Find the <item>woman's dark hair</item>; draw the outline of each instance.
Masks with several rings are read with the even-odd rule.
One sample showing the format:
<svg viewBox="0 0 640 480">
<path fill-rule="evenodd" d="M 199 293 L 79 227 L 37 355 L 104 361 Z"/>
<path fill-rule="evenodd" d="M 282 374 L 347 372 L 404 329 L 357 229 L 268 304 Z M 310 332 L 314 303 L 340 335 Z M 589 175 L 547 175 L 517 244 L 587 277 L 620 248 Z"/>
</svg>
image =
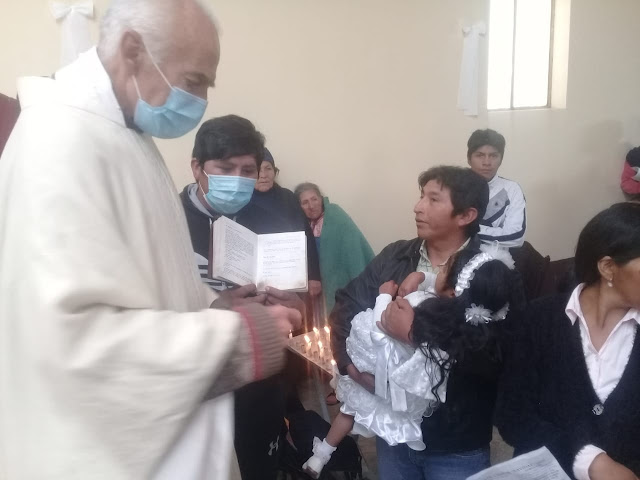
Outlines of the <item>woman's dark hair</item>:
<svg viewBox="0 0 640 480">
<path fill-rule="evenodd" d="M 627 153 L 626 158 L 627 164 L 628 162 L 631 167 L 640 167 L 640 147 L 636 147 L 632 149 Z"/>
<path fill-rule="evenodd" d="M 504 136 L 495 130 L 489 129 L 480 130 L 480 129 L 473 132 L 467 142 L 468 149 L 467 158 L 470 159 L 473 153 L 480 148 L 487 145 L 496 149 L 500 153 L 501 159 L 504 155 L 506 143 Z"/>
<path fill-rule="evenodd" d="M 632 202 L 616 203 L 598 214 L 588 222 L 579 236 L 575 256 L 575 279 L 577 283 L 595 284 L 600 280 L 600 273 L 598 267 L 598 263 L 603 257 L 610 256 L 617 265 L 623 265 L 636 258 L 640 257 L 640 203 Z"/>
<path fill-rule="evenodd" d="M 444 381 L 454 365 L 464 361 L 466 355 L 482 351 L 482 355 L 498 363 L 502 358 L 501 346 L 510 323 L 524 308 L 525 298 L 521 280 L 517 272 L 508 268 L 502 261 L 491 260 L 475 270 L 470 286 L 458 297 L 444 297 L 427 299 L 415 308 L 415 314 L 411 332 L 411 337 L 415 345 L 422 350 L 427 359 L 436 363 L 439 368 L 439 377 L 431 390 L 440 404 L 440 399 L 437 390 Z M 450 259 L 445 283 L 447 288 L 455 289 L 458 277 L 465 265 L 479 252 L 474 249 L 465 249 L 455 255 Z M 465 312 L 472 304 L 483 307 L 494 313 L 503 308 L 508 302 L 509 310 L 505 319 L 492 321 L 475 325 L 466 321 Z M 446 358 L 443 358 L 442 351 L 446 352 Z"/>
<path fill-rule="evenodd" d="M 265 138 L 248 119 L 235 115 L 228 115 L 208 120 L 202 124 L 196 135 L 192 156 L 202 167 L 207 160 L 227 160 L 233 157 L 249 155 L 254 156 L 258 169 L 263 159 Z"/>
<path fill-rule="evenodd" d="M 487 181 L 481 176 L 469 168 L 465 168 L 450 166 L 438 166 L 430 169 L 420 174 L 418 181 L 421 190 L 428 182 L 433 180 L 449 190 L 454 216 L 463 213 L 470 208 L 477 209 L 477 218 L 465 227 L 465 234 L 470 238 L 476 235 L 480 229 L 480 223 L 484 217 L 489 199 L 489 189 Z"/>
</svg>

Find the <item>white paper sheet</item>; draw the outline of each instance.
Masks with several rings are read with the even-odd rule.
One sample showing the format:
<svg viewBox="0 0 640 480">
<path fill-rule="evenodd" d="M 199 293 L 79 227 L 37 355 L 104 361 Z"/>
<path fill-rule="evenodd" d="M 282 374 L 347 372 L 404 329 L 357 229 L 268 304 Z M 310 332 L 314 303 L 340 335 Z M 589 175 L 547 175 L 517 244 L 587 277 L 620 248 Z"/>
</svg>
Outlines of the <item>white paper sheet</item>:
<svg viewBox="0 0 640 480">
<path fill-rule="evenodd" d="M 542 448 L 514 458 L 513 459 L 497 465 L 471 476 L 466 480 L 570 480 L 557 461 L 546 447 Z"/>
</svg>

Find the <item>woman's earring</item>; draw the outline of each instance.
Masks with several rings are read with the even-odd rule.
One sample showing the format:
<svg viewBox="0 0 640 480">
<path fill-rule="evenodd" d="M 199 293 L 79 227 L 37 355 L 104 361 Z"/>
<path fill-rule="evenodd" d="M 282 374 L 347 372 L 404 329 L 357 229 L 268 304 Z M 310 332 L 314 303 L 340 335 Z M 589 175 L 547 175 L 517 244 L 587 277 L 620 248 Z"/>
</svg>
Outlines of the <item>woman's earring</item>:
<svg viewBox="0 0 640 480">
<path fill-rule="evenodd" d="M 612 288 L 613 286 L 612 280 L 609 280 L 607 283 L 608 287 Z"/>
</svg>

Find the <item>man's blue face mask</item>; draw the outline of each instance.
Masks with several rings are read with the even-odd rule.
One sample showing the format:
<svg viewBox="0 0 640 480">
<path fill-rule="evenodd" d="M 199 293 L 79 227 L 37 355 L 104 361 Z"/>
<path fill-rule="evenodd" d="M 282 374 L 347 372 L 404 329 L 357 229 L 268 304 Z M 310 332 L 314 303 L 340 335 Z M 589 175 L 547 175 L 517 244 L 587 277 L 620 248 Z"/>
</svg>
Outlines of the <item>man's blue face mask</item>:
<svg viewBox="0 0 640 480">
<path fill-rule="evenodd" d="M 256 183 L 256 179 L 238 176 L 216 175 L 210 175 L 203 171 L 208 178 L 208 192 L 203 194 L 210 207 L 217 212 L 228 215 L 237 213 L 250 202 L 254 189 Z"/>
<path fill-rule="evenodd" d="M 135 87 L 139 98 L 135 109 L 134 120 L 135 125 L 143 131 L 155 137 L 166 139 L 181 137 L 196 127 L 204 115 L 208 102 L 203 99 L 171 85 L 149 53 L 149 55 L 153 64 L 171 90 L 164 105 L 160 106 L 151 106 L 142 99 L 136 78 L 133 77 Z"/>
</svg>

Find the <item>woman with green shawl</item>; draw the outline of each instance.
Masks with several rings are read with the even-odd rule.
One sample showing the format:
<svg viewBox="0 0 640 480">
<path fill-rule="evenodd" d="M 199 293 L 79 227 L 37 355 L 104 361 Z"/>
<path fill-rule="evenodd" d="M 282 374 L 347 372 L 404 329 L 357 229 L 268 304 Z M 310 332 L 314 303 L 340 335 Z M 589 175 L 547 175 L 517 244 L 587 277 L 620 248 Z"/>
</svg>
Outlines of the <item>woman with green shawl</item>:
<svg viewBox="0 0 640 480">
<path fill-rule="evenodd" d="M 328 198 L 323 196 L 318 186 L 312 183 L 304 183 L 297 186 L 294 192 L 312 228 L 318 249 L 320 265 L 320 275 L 325 299 L 327 316 L 331 311 L 335 302 L 335 294 L 338 289 L 347 285 L 351 280 L 359 275 L 374 257 L 374 252 L 364 236 L 355 223 L 343 209 L 336 204 L 330 202 Z"/>
</svg>

